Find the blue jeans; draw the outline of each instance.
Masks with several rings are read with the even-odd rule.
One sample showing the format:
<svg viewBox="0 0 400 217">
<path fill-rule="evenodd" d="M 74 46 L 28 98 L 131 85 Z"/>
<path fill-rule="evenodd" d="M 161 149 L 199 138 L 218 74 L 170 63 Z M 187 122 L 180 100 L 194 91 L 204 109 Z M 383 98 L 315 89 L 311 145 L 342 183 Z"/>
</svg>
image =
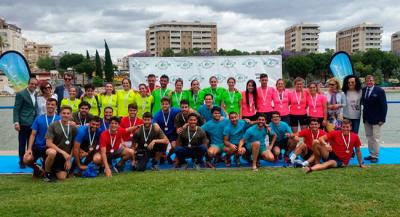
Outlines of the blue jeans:
<svg viewBox="0 0 400 217">
<path fill-rule="evenodd" d="M 192 147 L 191 148 L 179 146 L 175 147 L 175 153 L 178 159 L 180 164 L 184 163 L 186 162 L 186 158 L 194 158 L 197 162 L 201 162 L 206 154 L 207 152 L 207 148 L 203 145 L 199 146 Z"/>
<path fill-rule="evenodd" d="M 352 125 L 352 129 L 351 131 L 357 134 L 358 134 L 359 130 L 360 123 L 360 119 L 348 119 L 351 121 Z"/>
</svg>

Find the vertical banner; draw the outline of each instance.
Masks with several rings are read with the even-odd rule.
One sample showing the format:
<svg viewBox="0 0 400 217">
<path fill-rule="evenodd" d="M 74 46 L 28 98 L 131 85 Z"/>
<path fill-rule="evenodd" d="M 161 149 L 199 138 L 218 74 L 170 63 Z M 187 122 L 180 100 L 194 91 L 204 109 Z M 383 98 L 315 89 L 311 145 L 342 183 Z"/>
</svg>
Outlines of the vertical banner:
<svg viewBox="0 0 400 217">
<path fill-rule="evenodd" d="M 0 70 L 6 75 L 8 79 L 12 89 L 17 92 L 27 87 L 27 86 L 31 73 L 27 62 L 23 55 L 16 51 L 7 51 L 0 56 Z"/>
<path fill-rule="evenodd" d="M 269 85 L 275 86 L 276 80 L 282 77 L 282 59 L 280 55 L 256 55 L 252 56 L 219 56 L 197 57 L 130 57 L 129 62 L 130 79 L 136 89 L 140 83 L 145 83 L 147 74 L 155 74 L 158 78 L 163 74 L 169 75 L 170 81 L 170 85 L 173 85 L 178 78 L 184 79 L 184 87 L 189 89 L 191 80 L 198 80 L 202 88 L 210 86 L 208 79 L 212 76 L 216 76 L 219 82 L 219 86 L 227 87 L 226 81 L 230 77 L 236 78 L 236 87 L 241 90 L 245 89 L 246 82 L 251 79 L 258 80 L 260 73 L 266 73 L 269 77 Z"/>
<path fill-rule="evenodd" d="M 352 75 L 354 70 L 353 69 L 353 65 L 349 55 L 345 52 L 344 51 L 340 51 L 336 53 L 335 53 L 332 57 L 329 64 L 329 68 L 334 76 L 336 78 L 340 81 L 342 82 L 344 78 L 348 75 Z"/>
</svg>

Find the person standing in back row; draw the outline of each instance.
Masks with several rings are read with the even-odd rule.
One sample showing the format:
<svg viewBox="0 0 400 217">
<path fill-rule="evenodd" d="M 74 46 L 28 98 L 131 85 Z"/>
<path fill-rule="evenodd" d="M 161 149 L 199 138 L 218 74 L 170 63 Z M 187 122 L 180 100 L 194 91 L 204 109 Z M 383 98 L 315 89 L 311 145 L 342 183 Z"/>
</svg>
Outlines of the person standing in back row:
<svg viewBox="0 0 400 217">
<path fill-rule="evenodd" d="M 367 86 L 363 88 L 361 101 L 363 106 L 363 120 L 364 126 L 369 148 L 370 156 L 364 158 L 364 160 L 369 160 L 373 163 L 377 163 L 379 155 L 381 129 L 386 120 L 387 110 L 387 104 L 385 91 L 381 88 L 375 85 L 374 77 L 372 75 L 368 75 L 365 80 Z"/>
</svg>

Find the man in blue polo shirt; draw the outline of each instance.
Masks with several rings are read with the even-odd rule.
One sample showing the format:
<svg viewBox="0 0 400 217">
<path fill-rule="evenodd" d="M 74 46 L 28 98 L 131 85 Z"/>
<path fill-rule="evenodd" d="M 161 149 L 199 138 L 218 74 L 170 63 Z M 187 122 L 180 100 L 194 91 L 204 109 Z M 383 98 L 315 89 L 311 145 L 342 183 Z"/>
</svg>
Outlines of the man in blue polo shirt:
<svg viewBox="0 0 400 217">
<path fill-rule="evenodd" d="M 93 161 L 96 164 L 101 164 L 101 159 L 100 155 L 96 156 L 98 157 L 94 159 L 95 153 L 99 152 L 99 141 L 100 135 L 102 131 L 99 128 L 101 123 L 101 119 L 97 116 L 93 116 L 89 121 L 89 125 L 85 125 L 80 127 L 75 138 L 73 150 L 75 161 L 75 165 L 78 169 L 82 171 L 86 169 L 88 164 Z"/>
<path fill-rule="evenodd" d="M 222 154 L 224 146 L 224 138 L 223 133 L 225 126 L 229 124 L 229 120 L 221 117 L 221 113 L 222 111 L 220 107 L 216 106 L 214 106 L 211 110 L 212 116 L 213 114 L 213 119 L 209 121 L 208 121 L 201 127 L 208 135 L 210 140 L 209 144 L 208 153 L 208 157 L 211 158 L 215 158 L 218 154 Z M 210 164 L 208 160 L 210 159 L 205 159 L 207 160 L 206 165 L 210 167 L 214 167 L 214 165 Z"/>
<path fill-rule="evenodd" d="M 292 131 L 290 126 L 285 122 L 281 120 L 279 112 L 275 111 L 272 112 L 271 113 L 271 118 L 272 120 L 269 126 L 271 130 L 271 133 L 276 135 L 277 137 L 276 141 L 273 147 L 272 146 L 272 151 L 275 157 L 276 158 L 280 156 L 283 149 L 284 151 L 285 149 L 284 158 L 285 163 L 290 163 L 289 154 L 289 153 L 293 151 L 296 147 L 296 143 L 294 139 L 294 135 Z"/>
<path fill-rule="evenodd" d="M 239 149 L 242 149 L 245 144 L 246 149 L 246 153 L 247 152 L 251 153 L 253 158 L 252 161 L 252 171 L 258 171 L 257 164 L 259 156 L 263 159 L 272 162 L 274 158 L 272 153 L 270 147 L 274 145 L 276 139 L 276 135 L 272 135 L 272 139 L 270 144 L 266 144 L 266 141 L 269 141 L 269 133 L 268 124 L 266 124 L 266 117 L 262 114 L 260 114 L 257 119 L 257 124 L 252 126 L 246 130 L 246 132 L 244 136 L 241 140 L 239 144 Z M 269 145 L 267 151 L 267 145 Z"/>
<path fill-rule="evenodd" d="M 155 115 L 153 118 L 153 123 L 157 123 L 163 131 L 169 140 L 171 146 L 168 155 L 168 163 L 171 164 L 173 163 L 170 157 L 174 153 L 174 149 L 177 137 L 176 127 L 175 126 L 174 121 L 177 114 L 181 112 L 181 110 L 177 108 L 171 107 L 171 102 L 169 98 L 164 96 L 161 100 L 161 110 L 155 113 Z"/>
<path fill-rule="evenodd" d="M 238 116 L 239 115 L 235 112 L 230 112 L 229 117 L 230 123 L 225 127 L 223 132 L 224 138 L 224 146 L 225 144 L 224 150 L 226 153 L 225 161 L 225 165 L 228 167 L 230 166 L 231 156 L 235 154 L 235 162 L 237 166 L 240 166 L 240 162 L 239 157 L 243 154 L 245 153 L 245 149 L 243 146 L 240 151 L 238 146 L 246 131 L 246 129 L 250 126 L 250 122 L 247 118 L 247 121 L 240 119 L 239 121 Z"/>
<path fill-rule="evenodd" d="M 213 119 L 212 108 L 214 107 L 213 102 L 214 104 L 214 96 L 211 94 L 206 94 L 204 98 L 204 105 L 201 105 L 198 110 L 198 112 L 202 118 L 203 118 L 205 122 L 209 121 Z M 226 117 L 226 116 L 225 112 L 221 111 L 221 115 L 224 117 Z"/>
<path fill-rule="evenodd" d="M 55 113 L 57 106 L 57 100 L 52 98 L 48 98 L 46 102 L 46 107 L 47 113 L 36 117 L 32 125 L 32 131 L 29 139 L 29 143 L 28 148 L 24 156 L 23 160 L 25 165 L 32 167 L 34 171 L 32 176 L 35 178 L 39 177 L 43 171 L 41 167 L 36 164 L 37 159 L 42 158 L 43 163 L 46 157 L 46 141 L 45 137 L 47 130 L 48 126 L 52 123 L 60 120 L 60 117 L 57 115 Z"/>
</svg>

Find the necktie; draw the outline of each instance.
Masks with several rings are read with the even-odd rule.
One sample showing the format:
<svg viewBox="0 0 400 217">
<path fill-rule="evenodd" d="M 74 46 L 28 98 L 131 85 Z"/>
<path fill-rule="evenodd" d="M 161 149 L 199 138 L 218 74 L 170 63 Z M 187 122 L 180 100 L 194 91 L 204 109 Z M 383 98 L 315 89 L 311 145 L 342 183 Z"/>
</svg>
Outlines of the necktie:
<svg viewBox="0 0 400 217">
<path fill-rule="evenodd" d="M 370 91 L 370 87 L 367 87 L 365 98 L 367 99 L 369 97 Z"/>
</svg>

